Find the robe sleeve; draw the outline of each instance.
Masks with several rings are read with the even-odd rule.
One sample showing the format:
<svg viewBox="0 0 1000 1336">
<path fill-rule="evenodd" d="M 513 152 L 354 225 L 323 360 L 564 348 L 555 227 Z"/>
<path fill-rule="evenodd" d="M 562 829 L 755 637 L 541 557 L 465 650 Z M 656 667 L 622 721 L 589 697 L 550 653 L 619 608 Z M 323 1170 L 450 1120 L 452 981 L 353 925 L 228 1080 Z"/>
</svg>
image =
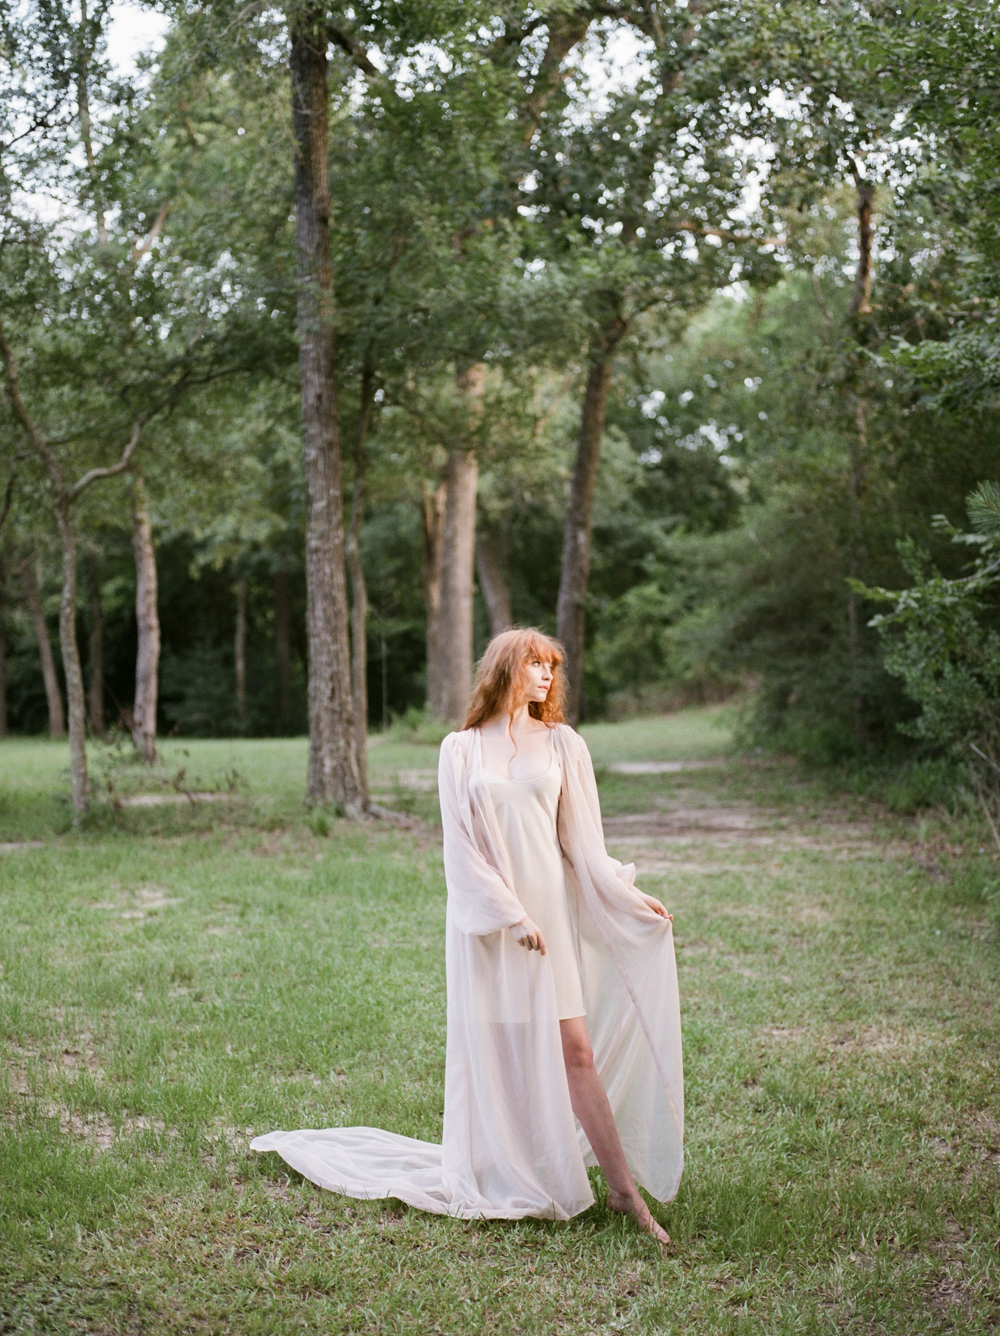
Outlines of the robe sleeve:
<svg viewBox="0 0 1000 1336">
<path fill-rule="evenodd" d="M 458 735 L 453 733 L 446 737 L 440 748 L 438 782 L 443 834 L 444 862 L 449 908 L 458 931 L 481 937 L 509 927 L 525 918 L 525 911 L 516 895 L 477 843 L 472 803 L 469 790 L 466 756 Z"/>
<path fill-rule="evenodd" d="M 573 729 L 563 724 L 565 756 L 572 773 L 563 779 L 570 801 L 561 804 L 560 816 L 563 826 L 561 841 L 568 859 L 578 875 L 583 869 L 576 867 L 577 860 L 585 860 L 590 879 L 606 893 L 613 887 L 621 903 L 642 918 L 659 918 L 642 899 L 635 883 L 635 864 L 624 865 L 607 853 L 605 846 L 599 796 L 592 760 L 585 742 Z M 569 822 L 575 827 L 571 832 L 565 828 Z"/>
</svg>

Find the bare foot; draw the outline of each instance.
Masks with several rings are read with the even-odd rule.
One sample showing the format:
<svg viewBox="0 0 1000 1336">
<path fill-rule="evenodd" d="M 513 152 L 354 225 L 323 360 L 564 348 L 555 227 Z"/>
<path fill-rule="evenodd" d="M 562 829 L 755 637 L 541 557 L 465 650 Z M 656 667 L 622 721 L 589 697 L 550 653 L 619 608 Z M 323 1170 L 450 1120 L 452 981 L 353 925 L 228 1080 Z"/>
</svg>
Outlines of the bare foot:
<svg viewBox="0 0 1000 1336">
<path fill-rule="evenodd" d="M 642 1231 L 647 1233 L 663 1247 L 671 1243 L 670 1237 L 656 1221 L 638 1192 L 629 1195 L 609 1189 L 608 1198 L 608 1208 L 618 1213 L 630 1214 Z"/>
</svg>

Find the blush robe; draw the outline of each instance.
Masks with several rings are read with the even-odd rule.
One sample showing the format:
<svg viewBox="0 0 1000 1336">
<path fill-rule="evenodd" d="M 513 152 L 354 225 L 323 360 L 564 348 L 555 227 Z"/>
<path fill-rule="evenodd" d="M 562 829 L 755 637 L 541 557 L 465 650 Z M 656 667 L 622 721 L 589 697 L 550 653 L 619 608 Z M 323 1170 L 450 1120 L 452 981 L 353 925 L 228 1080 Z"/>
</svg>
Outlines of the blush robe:
<svg viewBox="0 0 1000 1336">
<path fill-rule="evenodd" d="M 443 1141 L 439 1145 L 368 1127 L 268 1133 L 250 1142 L 254 1151 L 274 1150 L 311 1182 L 342 1194 L 365 1199 L 394 1197 L 422 1210 L 464 1218 L 571 1218 L 594 1202 L 586 1167 L 597 1162 L 572 1112 L 563 1061 L 554 982 L 549 958 L 519 946 L 507 929 L 526 915 L 516 894 L 487 783 L 481 781 L 482 751 L 479 730 L 450 733 L 440 747 L 439 784 L 448 897 L 446 923 L 447 1031 Z M 558 827 L 572 909 L 577 917 L 586 1020 L 597 1068 L 610 1102 L 629 1166 L 638 1183 L 659 1201 L 673 1200 L 683 1168 L 683 1084 L 678 991 L 671 925 L 647 907 L 634 886 L 635 866 L 624 866 L 606 853 L 594 770 L 585 743 L 570 727 L 558 724 L 553 739 L 562 772 Z"/>
</svg>

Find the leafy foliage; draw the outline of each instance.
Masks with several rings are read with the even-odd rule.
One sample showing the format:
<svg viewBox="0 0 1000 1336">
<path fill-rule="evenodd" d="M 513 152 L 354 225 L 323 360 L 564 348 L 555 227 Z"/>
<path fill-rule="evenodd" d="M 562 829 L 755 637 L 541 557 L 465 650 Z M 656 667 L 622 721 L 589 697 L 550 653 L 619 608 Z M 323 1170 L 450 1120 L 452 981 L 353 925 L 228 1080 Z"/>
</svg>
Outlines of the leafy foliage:
<svg viewBox="0 0 1000 1336">
<path fill-rule="evenodd" d="M 914 583 L 902 591 L 861 588 L 866 597 L 892 602 L 892 611 L 877 615 L 871 622 L 885 640 L 885 668 L 903 681 L 907 693 L 921 708 L 920 716 L 903 727 L 914 736 L 968 758 L 972 746 L 992 762 L 1000 758 L 1000 631 L 997 594 L 1000 589 L 1000 484 L 990 481 L 981 483 L 967 500 L 972 533 L 958 532 L 939 516 L 939 528 L 947 531 L 955 543 L 979 547 L 979 553 L 969 573 L 959 578 L 946 578 L 912 539 L 900 544 L 901 561 Z"/>
</svg>

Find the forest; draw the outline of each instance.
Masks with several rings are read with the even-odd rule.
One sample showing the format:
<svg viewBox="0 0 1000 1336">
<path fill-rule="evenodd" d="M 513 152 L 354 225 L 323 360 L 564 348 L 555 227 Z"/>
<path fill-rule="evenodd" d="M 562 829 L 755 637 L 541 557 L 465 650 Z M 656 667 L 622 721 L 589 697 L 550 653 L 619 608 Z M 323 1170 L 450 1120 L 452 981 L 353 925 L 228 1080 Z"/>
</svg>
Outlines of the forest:
<svg viewBox="0 0 1000 1336">
<path fill-rule="evenodd" d="M 310 735 L 309 801 L 366 809 L 365 731 L 461 721 L 475 660 L 490 635 L 512 624 L 542 626 L 566 646 L 571 721 L 616 719 L 738 697 L 743 745 L 823 763 L 900 764 L 931 796 L 972 759 L 986 780 L 1000 751 L 1000 489 L 996 459 L 1000 373 L 1000 95 L 996 82 L 998 17 L 993 0 L 720 0 L 512 3 L 380 0 L 344 7 L 163 0 L 164 41 L 126 74 L 108 58 L 109 0 L 5 5 L 0 110 L 0 733 L 69 735 L 76 814 L 89 803 L 86 738 L 121 737 L 152 762 L 159 737 Z"/>
<path fill-rule="evenodd" d="M 0 0 L 0 1331 L 54 1336 L 979 1336 L 1000 1329 L 1000 7 L 996 0 Z M 477 662 L 495 632 L 536 625 L 564 646 L 567 722 L 546 732 L 519 707 L 487 740 L 545 742 L 550 768 L 488 782 L 548 804 L 526 820 L 523 862 L 557 902 L 565 859 L 585 1016 L 514 914 L 464 921 L 460 905 L 521 892 L 463 724 Z M 267 1135 L 413 1141 L 386 1154 L 385 1178 L 321 1174 Z M 436 1164 L 476 1205 L 405 1195 L 388 1165 Z M 454 1034 L 469 1051 L 532 1052 L 532 1063 L 484 1085 L 454 1062 Z M 560 1214 L 556 1193 L 530 1197 L 538 1170 L 561 1159 L 592 1191 Z M 608 1107 L 602 1160 L 568 1092 L 588 1076 Z M 639 1173 L 684 1117 L 684 1171 L 678 1187 Z M 467 1173 L 451 1148 L 479 1109 L 508 1103 Z M 497 1164 L 524 1164 L 527 1206 L 490 1205 Z M 549 1140 L 541 1088 L 566 1076 L 564 1142 Z M 583 792 L 593 857 L 563 839 Z M 612 908 L 647 947 L 612 955 Z M 501 945 L 510 975 L 455 964 Z M 634 1077 L 656 1118 L 621 1100 Z M 581 868 L 602 883 L 581 913 Z"/>
</svg>

